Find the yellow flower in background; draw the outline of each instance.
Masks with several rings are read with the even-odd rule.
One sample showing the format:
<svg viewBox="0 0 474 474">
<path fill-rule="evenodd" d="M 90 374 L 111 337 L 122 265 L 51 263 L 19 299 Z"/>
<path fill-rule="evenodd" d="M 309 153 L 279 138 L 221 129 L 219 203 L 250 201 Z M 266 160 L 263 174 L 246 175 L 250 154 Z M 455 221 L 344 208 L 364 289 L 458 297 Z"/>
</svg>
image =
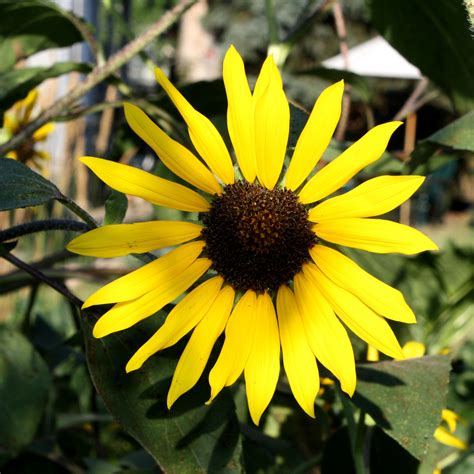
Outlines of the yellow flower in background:
<svg viewBox="0 0 474 474">
<path fill-rule="evenodd" d="M 31 165 L 40 171 L 44 171 L 42 162 L 50 160 L 50 156 L 47 152 L 35 149 L 38 142 L 43 142 L 54 129 L 54 123 L 47 123 L 34 132 L 32 136 L 28 138 L 16 149 L 9 152 L 5 157 L 17 160 L 26 165 Z M 29 92 L 26 98 L 15 103 L 4 115 L 3 132 L 7 139 L 9 139 L 20 131 L 30 122 L 31 116 L 38 99 L 38 91 L 35 89 Z"/>
<path fill-rule="evenodd" d="M 467 444 L 458 437 L 454 435 L 457 427 L 457 422 L 461 419 L 458 414 L 448 409 L 442 409 L 442 423 L 436 430 L 434 436 L 437 441 L 445 445 L 453 447 L 460 450 L 464 450 L 467 449 Z"/>
<path fill-rule="evenodd" d="M 329 143 L 341 115 L 342 81 L 327 88 L 318 99 L 298 141 L 287 170 L 283 168 L 288 142 L 290 113 L 281 78 L 271 56 L 267 58 L 251 93 L 240 54 L 231 46 L 224 60 L 223 75 L 228 101 L 228 127 L 238 166 L 236 170 L 222 137 L 211 122 L 191 106 L 158 68 L 155 76 L 185 120 L 193 144 L 201 159 L 169 137 L 136 106 L 127 103 L 124 114 L 131 128 L 155 151 L 165 166 L 192 186 L 183 186 L 132 167 L 89 156 L 80 160 L 110 187 L 124 193 L 140 197 L 156 205 L 197 213 L 197 222 L 158 221 L 104 226 L 75 238 L 67 248 L 82 255 L 112 257 L 178 246 L 167 254 L 94 292 L 83 305 L 116 304 L 96 322 L 93 333 L 96 338 L 129 328 L 153 314 L 193 287 L 168 315 L 162 327 L 133 355 L 126 367 L 127 372 L 138 370 L 149 357 L 193 331 L 174 373 L 167 401 L 169 407 L 199 380 L 216 340 L 225 332 L 223 347 L 209 377 L 212 399 L 244 374 L 250 415 L 256 425 L 273 396 L 280 372 L 280 345 L 286 374 L 295 398 L 306 413 L 314 417 L 314 401 L 320 385 L 316 359 L 335 375 L 344 391 L 352 396 L 356 385 L 354 353 L 346 328 L 382 352 L 395 359 L 403 356 L 398 341 L 385 318 L 412 324 L 416 318 L 399 291 L 376 279 L 343 254 L 324 243 L 338 244 L 378 253 L 412 254 L 437 248 L 433 242 L 415 229 L 391 221 L 371 218 L 396 208 L 416 191 L 425 178 L 418 176 L 383 176 L 369 180 L 349 192 L 325 199 L 350 181 L 355 174 L 381 156 L 400 121 L 378 125 L 316 174 L 311 174 Z M 192 287 L 203 276 L 205 281 Z"/>
</svg>

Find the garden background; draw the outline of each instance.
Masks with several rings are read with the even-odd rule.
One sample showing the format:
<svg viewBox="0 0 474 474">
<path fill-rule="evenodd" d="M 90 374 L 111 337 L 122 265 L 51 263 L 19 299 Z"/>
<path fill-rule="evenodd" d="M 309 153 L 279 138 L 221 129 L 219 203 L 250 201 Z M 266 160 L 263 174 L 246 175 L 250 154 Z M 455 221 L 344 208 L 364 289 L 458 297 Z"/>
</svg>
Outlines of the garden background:
<svg viewBox="0 0 474 474">
<path fill-rule="evenodd" d="M 91 0 L 0 0 L 0 113 L 3 117 L 0 145 L 0 195 L 0 471 L 7 473 L 226 472 L 361 473 L 353 464 L 354 442 L 362 443 L 365 473 L 468 473 L 474 471 L 474 413 L 473 222 L 474 84 L 473 1 L 456 0 L 353 0 L 239 1 Z M 323 160 L 327 163 L 376 124 L 395 119 L 404 121 L 383 157 L 360 173 L 350 187 L 379 174 L 420 174 L 428 177 L 420 191 L 389 218 L 421 229 L 440 246 L 440 251 L 410 258 L 351 251 L 347 254 L 373 274 L 402 291 L 419 320 L 415 326 L 392 325 L 402 344 L 414 340 L 426 346 L 426 356 L 404 361 L 367 362 L 367 345 L 353 338 L 359 366 L 357 393 L 350 402 L 327 377 L 316 402 L 316 421 L 306 416 L 298 407 L 284 378 L 278 383 L 277 392 L 258 428 L 250 422 L 242 384 L 226 390 L 211 406 L 202 405 L 209 393 L 206 377 L 169 412 L 163 405 L 182 342 L 155 357 L 131 383 L 122 367 L 131 354 L 164 319 L 165 310 L 132 330 L 97 341 L 90 336 L 94 315 L 79 312 L 77 304 L 98 287 L 138 266 L 136 258 L 96 259 L 76 256 L 63 248 L 71 238 L 98 224 L 181 218 L 183 212 L 155 207 L 107 188 L 77 160 L 87 154 L 143 168 L 169 179 L 176 179 L 126 124 L 122 107 L 124 100 L 140 106 L 170 135 L 190 147 L 184 123 L 154 80 L 153 69 L 158 64 L 199 112 L 209 116 L 226 138 L 226 97 L 221 75 L 223 54 L 233 43 L 244 59 L 251 84 L 269 52 L 282 72 L 286 94 L 292 104 L 290 142 L 293 146 L 320 91 L 343 77 L 346 85 L 341 122 Z M 443 443 L 432 436 L 439 424 L 463 443 Z M 455 429 L 440 417 L 446 407 L 459 415 Z M 364 437 L 352 437 L 361 412 Z"/>
</svg>

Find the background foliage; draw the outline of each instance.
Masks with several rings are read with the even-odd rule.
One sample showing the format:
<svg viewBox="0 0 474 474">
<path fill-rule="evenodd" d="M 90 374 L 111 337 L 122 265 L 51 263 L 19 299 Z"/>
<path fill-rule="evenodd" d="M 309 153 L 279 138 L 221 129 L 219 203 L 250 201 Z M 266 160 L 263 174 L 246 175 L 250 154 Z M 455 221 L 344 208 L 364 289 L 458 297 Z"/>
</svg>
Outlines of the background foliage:
<svg viewBox="0 0 474 474">
<path fill-rule="evenodd" d="M 324 158 L 327 162 L 374 124 L 390 120 L 400 111 L 418 116 L 417 141 L 411 149 L 402 130 L 394 136 L 391 149 L 377 162 L 358 176 L 359 182 L 378 174 L 426 173 L 426 184 L 406 209 L 389 217 L 421 226 L 442 245 L 442 252 L 409 258 L 348 251 L 366 270 L 403 291 L 419 320 L 414 327 L 393 326 L 402 342 L 416 340 L 425 343 L 429 356 L 412 360 L 366 363 L 366 346 L 354 339 L 358 357 L 358 390 L 351 401 L 328 379 L 316 403 L 317 421 L 308 418 L 297 406 L 284 379 L 259 429 L 250 423 L 241 385 L 224 392 L 210 407 L 203 405 L 209 395 L 206 377 L 169 412 L 164 402 L 182 342 L 152 359 L 144 369 L 127 376 L 122 368 L 131 354 L 163 320 L 170 307 L 131 330 L 99 340 L 91 338 L 91 328 L 98 315 L 94 311 L 79 312 L 80 297 L 139 263 L 131 257 L 106 264 L 68 254 L 63 246 L 76 233 L 106 223 L 152 218 L 181 219 L 181 211 L 139 207 L 120 193 L 108 191 L 94 177 L 82 175 L 71 161 L 52 161 L 63 172 L 47 179 L 18 161 L 0 158 L 0 333 L 0 471 L 17 473 L 232 472 L 353 473 L 354 443 L 362 443 L 365 464 L 375 473 L 430 473 L 438 465 L 445 473 L 460 474 L 474 471 L 474 450 L 459 451 L 436 442 L 432 436 L 441 419 L 441 409 L 448 407 L 464 418 L 456 433 L 467 442 L 473 440 L 474 348 L 472 249 L 468 208 L 472 197 L 465 183 L 472 183 L 474 140 L 474 46 L 467 5 L 460 0 L 351 1 L 211 1 L 202 23 L 212 38 L 214 51 L 222 54 L 231 42 L 240 50 L 252 81 L 271 46 L 280 59 L 287 95 L 293 101 L 290 143 L 295 141 L 320 90 L 342 76 L 351 87 L 351 105 L 345 132 L 332 143 Z M 153 42 L 139 44 L 129 58 L 121 48 L 161 19 L 168 8 L 184 3 L 160 0 L 102 1 L 93 17 L 85 20 L 47 0 L 0 1 L 0 115 L 46 80 L 81 73 L 81 84 L 95 77 L 95 83 L 72 101 L 64 101 L 39 116 L 76 128 L 83 152 L 148 168 L 169 179 L 175 179 L 128 127 L 119 108 L 124 100 L 140 105 L 175 138 L 190 146 L 182 121 L 159 89 L 146 79 L 155 63 L 166 69 L 191 103 L 214 121 L 225 136 L 226 96 L 221 79 L 192 80 L 180 66 L 180 12 L 174 15 L 168 29 L 156 33 Z M 427 77 L 423 92 L 404 108 L 415 87 L 412 81 L 369 77 L 323 68 L 321 61 L 340 52 L 342 38 L 334 19 L 336 8 L 342 7 L 349 47 L 380 34 Z M 83 48 L 80 60 L 31 67 L 26 60 L 34 54 L 72 45 Z M 18 132 L 23 143 L 30 138 L 33 129 Z M 121 63 L 111 68 L 110 57 L 117 52 Z M 5 157 L 9 143 L 6 139 L 0 149 Z"/>
</svg>

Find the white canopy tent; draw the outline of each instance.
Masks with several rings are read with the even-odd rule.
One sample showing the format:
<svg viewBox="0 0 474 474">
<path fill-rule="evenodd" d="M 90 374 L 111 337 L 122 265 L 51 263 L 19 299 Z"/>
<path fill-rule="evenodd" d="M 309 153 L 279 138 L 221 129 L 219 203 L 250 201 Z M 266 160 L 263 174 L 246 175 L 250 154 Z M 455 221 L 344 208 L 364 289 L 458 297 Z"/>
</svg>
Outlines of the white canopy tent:
<svg viewBox="0 0 474 474">
<path fill-rule="evenodd" d="M 345 58 L 340 54 L 322 62 L 323 66 L 330 69 L 347 70 L 362 76 L 375 77 L 407 79 L 418 80 L 422 78 L 422 75 L 418 68 L 413 65 L 409 62 L 399 53 L 381 36 L 377 36 L 349 50 L 348 57 L 348 68 L 345 67 Z"/>
</svg>

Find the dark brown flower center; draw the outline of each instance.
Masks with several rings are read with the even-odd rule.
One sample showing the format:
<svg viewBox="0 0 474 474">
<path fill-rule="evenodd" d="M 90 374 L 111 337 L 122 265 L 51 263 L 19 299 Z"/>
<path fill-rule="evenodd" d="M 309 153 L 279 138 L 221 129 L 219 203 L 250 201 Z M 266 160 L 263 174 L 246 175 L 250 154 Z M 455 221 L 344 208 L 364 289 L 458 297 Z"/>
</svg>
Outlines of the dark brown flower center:
<svg viewBox="0 0 474 474">
<path fill-rule="evenodd" d="M 268 289 L 275 290 L 281 285 L 290 281 L 293 277 L 310 258 L 308 251 L 317 241 L 315 234 L 312 232 L 307 210 L 298 200 L 297 196 L 291 191 L 284 189 L 269 190 L 257 184 L 245 182 L 237 182 L 225 187 L 223 194 L 214 198 L 209 211 L 201 216 L 205 227 L 202 232 L 202 236 L 206 243 L 205 252 L 212 261 L 211 268 L 223 276 L 227 283 L 233 286 L 235 290 L 244 291 L 251 289 L 259 293 Z"/>
</svg>

